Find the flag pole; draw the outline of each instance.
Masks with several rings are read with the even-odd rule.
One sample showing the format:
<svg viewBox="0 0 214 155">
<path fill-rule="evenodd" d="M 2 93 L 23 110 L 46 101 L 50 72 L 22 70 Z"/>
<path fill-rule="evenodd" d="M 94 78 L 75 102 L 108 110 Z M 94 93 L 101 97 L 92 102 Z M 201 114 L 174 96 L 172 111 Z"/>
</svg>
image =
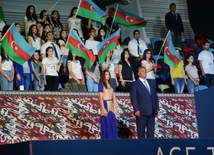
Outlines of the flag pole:
<svg viewBox="0 0 214 155">
<path fill-rule="evenodd" d="M 14 22 L 8 29 L 1 39 L 0 41 L 2 41 L 8 32 L 14 24 Z"/>
<path fill-rule="evenodd" d="M 162 45 L 157 57 L 155 63 L 157 63 L 158 59 L 163 48 L 165 44 L 167 38 L 170 33 L 170 30 L 169 30 Z"/>
<path fill-rule="evenodd" d="M 73 29 L 72 27 L 69 32 L 65 46 L 67 45 L 69 36 L 70 36 L 71 32 Z"/>
<path fill-rule="evenodd" d="M 112 29 L 115 18 L 118 8 L 119 4 L 117 4 L 117 5 L 113 19 L 111 24 L 110 31 L 110 35 L 112 30 Z"/>
<path fill-rule="evenodd" d="M 60 0 L 56 0 L 58 1 L 48 10 L 48 13 L 53 9 Z"/>
<path fill-rule="evenodd" d="M 76 17 L 78 14 L 79 8 L 82 1 L 83 0 L 80 0 L 78 5 L 77 10 Z"/>
</svg>

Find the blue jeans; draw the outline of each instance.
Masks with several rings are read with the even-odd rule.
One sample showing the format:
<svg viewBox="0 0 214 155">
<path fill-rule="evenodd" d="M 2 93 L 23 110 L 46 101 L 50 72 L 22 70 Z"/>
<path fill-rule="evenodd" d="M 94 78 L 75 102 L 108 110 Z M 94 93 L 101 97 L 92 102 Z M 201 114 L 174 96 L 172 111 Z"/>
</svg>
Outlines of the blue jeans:
<svg viewBox="0 0 214 155">
<path fill-rule="evenodd" d="M 0 75 L 0 82 L 1 90 L 13 90 L 13 82 L 14 81 L 10 82 L 6 79 L 6 77 L 1 74 Z M 7 76 L 11 77 L 12 76 L 12 72 L 7 70 L 3 71 L 7 74 Z"/>
<path fill-rule="evenodd" d="M 34 76 L 33 84 L 34 90 L 39 91 L 44 91 L 44 78 L 41 74 L 41 76 L 39 76 L 41 86 L 38 85 L 38 81 L 39 82 L 37 78 Z"/>
<path fill-rule="evenodd" d="M 87 86 L 88 92 L 98 92 L 98 83 L 95 83 L 93 79 L 91 78 L 87 78 L 86 84 Z"/>
<path fill-rule="evenodd" d="M 116 79 L 112 78 L 111 77 L 112 86 L 115 92 L 116 92 L 116 87 L 117 87 L 116 83 Z"/>
<path fill-rule="evenodd" d="M 66 68 L 67 64 L 67 61 L 68 55 L 63 55 L 63 62 L 62 67 L 65 68 Z M 70 52 L 70 51 L 69 50 L 69 52 Z"/>
<path fill-rule="evenodd" d="M 174 78 L 174 87 L 175 93 L 183 93 L 185 81 L 184 82 L 184 78 Z"/>
<path fill-rule="evenodd" d="M 193 93 L 198 91 L 198 86 L 195 86 L 193 81 L 190 79 L 187 80 L 187 85 L 188 93 Z"/>
<path fill-rule="evenodd" d="M 30 88 L 30 73 L 24 73 L 24 90 L 29 90 Z"/>
</svg>

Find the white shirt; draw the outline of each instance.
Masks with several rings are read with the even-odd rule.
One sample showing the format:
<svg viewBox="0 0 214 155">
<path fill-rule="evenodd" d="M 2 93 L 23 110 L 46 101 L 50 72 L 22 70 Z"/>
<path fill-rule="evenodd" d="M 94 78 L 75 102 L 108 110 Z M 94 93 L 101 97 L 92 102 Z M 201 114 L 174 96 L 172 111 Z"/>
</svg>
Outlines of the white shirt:
<svg viewBox="0 0 214 155">
<path fill-rule="evenodd" d="M 106 68 L 109 67 L 108 70 L 110 73 L 111 78 L 114 79 L 116 78 L 115 73 L 115 66 L 113 61 L 107 61 L 105 62 L 104 63 L 104 64 Z M 110 68 L 109 66 L 110 64 Z"/>
<path fill-rule="evenodd" d="M 46 74 L 46 75 L 53 76 L 58 76 L 57 69 L 56 67 L 58 62 L 56 57 L 53 57 L 53 60 L 47 59 L 49 58 L 44 58 L 42 61 L 42 63 L 46 65 L 46 72 L 45 70 Z"/>
<path fill-rule="evenodd" d="M 79 34 L 80 37 L 83 38 L 83 36 L 81 28 L 81 19 L 77 18 L 70 17 L 68 20 L 69 23 L 70 21 L 71 25 L 71 30 L 72 28 L 77 30 Z"/>
<path fill-rule="evenodd" d="M 53 43 L 56 49 L 58 56 L 58 63 L 60 61 L 60 57 L 62 54 L 61 50 L 58 45 L 52 42 L 48 41 L 46 43 L 42 45 L 41 50 L 41 54 L 45 54 L 46 56 L 46 49 L 49 47 L 53 47 L 52 43 Z M 54 50 L 53 55 L 55 57 L 56 57 L 55 52 Z"/>
<path fill-rule="evenodd" d="M 69 61 L 67 62 L 71 64 L 71 69 L 73 73 L 76 77 L 78 79 L 83 79 L 82 75 L 82 71 L 80 62 L 77 60 L 77 62 Z M 72 79 L 71 75 L 69 75 L 69 79 Z"/>
<path fill-rule="evenodd" d="M 129 51 L 131 55 L 135 57 L 139 57 L 138 50 L 138 44 L 136 39 L 134 37 L 133 39 L 129 41 L 128 46 Z M 144 51 L 144 50 L 148 49 L 147 45 L 146 44 L 143 40 L 139 38 L 139 46 L 141 51 L 142 49 L 142 56 Z"/>
<path fill-rule="evenodd" d="M 201 60 L 202 62 L 202 66 L 205 73 L 210 74 L 214 74 L 214 66 L 213 62 L 214 58 L 212 53 L 208 51 L 203 50 L 203 51 L 199 53 L 198 60 Z"/>
<path fill-rule="evenodd" d="M 13 62 L 9 59 L 10 60 L 5 60 L 3 63 L 2 62 L 2 58 L 0 54 L 0 64 L 1 62 L 2 64 L 2 70 L 7 71 L 11 71 L 13 64 Z"/>
<path fill-rule="evenodd" d="M 92 50 L 94 55 L 98 55 L 97 46 L 100 42 L 96 41 L 86 40 L 86 43 L 85 44 L 87 48 Z"/>
<path fill-rule="evenodd" d="M 39 37 L 35 38 L 35 41 L 30 35 L 29 37 L 31 40 L 33 48 L 34 47 L 38 50 L 42 49 L 41 48 L 41 38 Z"/>
<path fill-rule="evenodd" d="M 145 79 L 139 78 L 139 80 L 143 83 L 146 88 L 149 88 L 150 92 L 151 91 L 148 81 Z M 146 83 L 146 84 L 145 85 L 145 83 Z"/>
</svg>

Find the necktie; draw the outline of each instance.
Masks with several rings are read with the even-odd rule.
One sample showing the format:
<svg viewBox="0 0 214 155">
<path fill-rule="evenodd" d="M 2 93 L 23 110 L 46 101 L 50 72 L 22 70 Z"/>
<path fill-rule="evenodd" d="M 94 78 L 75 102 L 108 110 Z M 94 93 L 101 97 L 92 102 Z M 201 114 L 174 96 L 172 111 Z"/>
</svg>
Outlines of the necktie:
<svg viewBox="0 0 214 155">
<path fill-rule="evenodd" d="M 55 54 L 55 55 L 57 59 L 58 61 L 59 59 L 58 55 L 55 45 L 52 43 L 51 43 L 53 47 Z"/>
<path fill-rule="evenodd" d="M 137 38 L 137 44 L 138 54 L 139 56 L 139 48 L 140 50 L 139 44 L 139 40 Z"/>
<path fill-rule="evenodd" d="M 151 91 L 146 80 L 144 80 L 144 84 L 149 93 L 151 94 Z"/>
<path fill-rule="evenodd" d="M 177 20 L 177 15 L 174 11 L 173 14 Z"/>
</svg>

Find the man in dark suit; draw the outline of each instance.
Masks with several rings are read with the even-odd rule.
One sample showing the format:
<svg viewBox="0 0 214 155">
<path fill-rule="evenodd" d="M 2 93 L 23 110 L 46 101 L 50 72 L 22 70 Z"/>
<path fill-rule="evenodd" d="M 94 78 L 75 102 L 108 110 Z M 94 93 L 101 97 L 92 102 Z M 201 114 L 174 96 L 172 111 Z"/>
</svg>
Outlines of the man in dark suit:
<svg viewBox="0 0 214 155">
<path fill-rule="evenodd" d="M 139 79 L 132 83 L 130 94 L 131 101 L 133 105 L 134 111 L 134 113 L 136 117 L 136 121 L 138 138 L 145 138 L 145 130 L 147 127 L 147 138 L 154 138 L 155 114 L 156 115 L 157 115 L 159 110 L 159 107 L 157 93 L 155 88 L 153 84 L 152 84 L 146 80 L 146 75 L 147 75 L 145 67 L 139 67 L 138 69 L 138 73 Z"/>
<path fill-rule="evenodd" d="M 176 5 L 175 3 L 171 3 L 169 7 L 170 8 L 170 12 L 168 12 L 165 16 L 165 22 L 167 29 L 171 31 L 172 39 L 173 43 L 175 47 L 181 47 L 181 36 L 185 35 L 184 34 L 184 31 L 183 24 L 180 14 L 176 12 Z"/>
</svg>

